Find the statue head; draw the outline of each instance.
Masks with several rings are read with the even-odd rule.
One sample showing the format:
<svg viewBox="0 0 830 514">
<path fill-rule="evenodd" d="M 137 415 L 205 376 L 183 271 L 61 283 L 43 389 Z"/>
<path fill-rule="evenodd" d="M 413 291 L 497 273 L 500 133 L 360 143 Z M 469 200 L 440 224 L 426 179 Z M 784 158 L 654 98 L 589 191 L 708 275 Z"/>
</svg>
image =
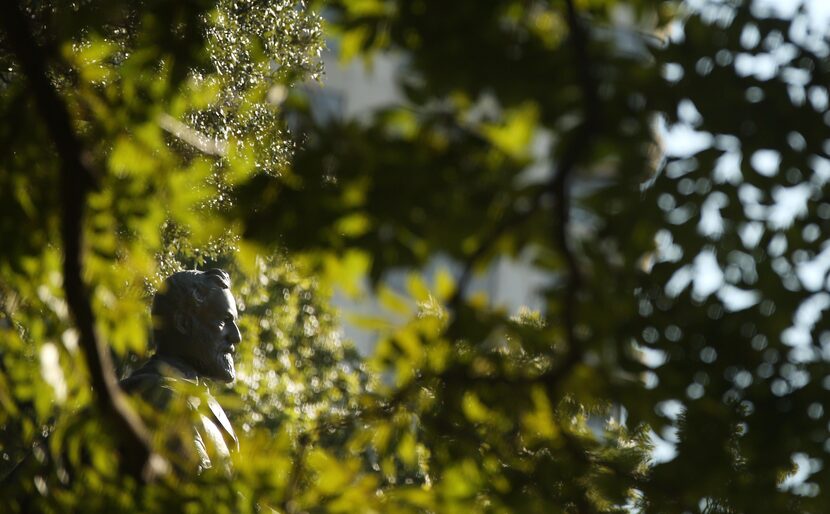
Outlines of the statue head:
<svg viewBox="0 0 830 514">
<path fill-rule="evenodd" d="M 238 315 L 235 301 L 230 291 L 230 279 L 227 273 L 219 269 L 210 269 L 205 271 L 188 270 L 175 273 L 167 278 L 154 298 L 152 307 L 153 327 L 153 337 L 158 354 L 178 358 L 192 367 L 199 376 L 224 382 L 232 382 L 235 378 L 233 355 L 242 336 L 237 325 Z"/>
</svg>

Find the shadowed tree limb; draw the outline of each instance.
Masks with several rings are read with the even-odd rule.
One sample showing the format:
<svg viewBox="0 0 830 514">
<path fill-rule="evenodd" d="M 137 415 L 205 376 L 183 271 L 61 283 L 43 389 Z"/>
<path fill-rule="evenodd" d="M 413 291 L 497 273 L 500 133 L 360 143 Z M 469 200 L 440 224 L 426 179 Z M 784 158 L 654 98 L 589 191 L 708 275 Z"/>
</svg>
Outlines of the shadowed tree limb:
<svg viewBox="0 0 830 514">
<path fill-rule="evenodd" d="M 566 272 L 566 282 L 563 302 L 562 319 L 567 349 L 553 368 L 535 377 L 481 377 L 465 376 L 465 380 L 517 383 L 543 383 L 554 393 L 583 357 L 583 349 L 577 340 L 575 331 L 577 315 L 578 292 L 582 282 L 582 276 L 577 259 L 569 239 L 570 213 L 570 177 L 577 165 L 590 151 L 601 124 L 601 116 L 597 82 L 593 72 L 588 49 L 588 34 L 572 0 L 566 0 L 566 18 L 569 28 L 575 69 L 582 98 L 582 120 L 568 139 L 561 155 L 556 161 L 554 172 L 547 188 L 534 195 L 528 209 L 509 216 L 487 233 L 475 251 L 466 259 L 455 292 L 448 302 L 448 307 L 452 314 L 458 309 L 471 279 L 473 269 L 505 232 L 521 224 L 537 212 L 545 195 L 551 195 L 554 201 L 555 222 L 553 239 L 565 262 Z M 405 387 L 398 392 L 389 404 L 394 405 L 401 401 L 411 392 L 411 388 Z M 451 372 L 439 374 L 442 378 L 450 378 Z"/>
<path fill-rule="evenodd" d="M 557 169 L 549 185 L 549 190 L 554 199 L 555 219 L 554 240 L 565 261 L 567 272 L 562 314 L 567 350 L 553 374 L 558 382 L 566 376 L 568 371 L 582 359 L 583 351 L 576 337 L 575 330 L 577 314 L 577 297 L 582 281 L 582 277 L 577 259 L 569 239 L 570 211 L 570 178 L 578 162 L 589 153 L 600 125 L 600 114 L 596 80 L 593 74 L 590 58 L 588 54 L 588 39 L 587 32 L 577 12 L 572 0 L 566 0 L 567 19 L 575 66 L 582 95 L 582 108 L 583 120 L 575 130 L 558 163 Z"/>
<path fill-rule="evenodd" d="M 72 127 L 68 109 L 48 78 L 45 53 L 35 40 L 29 28 L 29 20 L 18 4 L 12 1 L 3 1 L 0 5 L 0 18 L 15 56 L 28 80 L 31 94 L 57 152 L 61 174 L 61 234 L 64 252 L 63 269 L 63 284 L 68 305 L 79 334 L 79 339 L 94 391 L 96 405 L 122 444 L 122 463 L 126 472 L 139 481 L 146 481 L 155 473 L 152 464 L 160 462 L 152 453 L 146 430 L 138 417 L 128 404 L 117 383 L 110 355 L 95 330 L 95 322 L 88 291 L 82 277 L 83 219 L 87 195 L 95 184 L 94 173 L 85 158 L 83 147 Z"/>
<path fill-rule="evenodd" d="M 542 198 L 547 197 L 553 199 L 554 219 L 552 238 L 554 248 L 561 254 L 563 261 L 564 286 L 561 319 L 567 348 L 548 371 L 535 375 L 506 376 L 502 374 L 481 376 L 473 374 L 469 367 L 461 366 L 421 375 L 396 390 L 388 400 L 376 403 L 353 414 L 328 420 L 316 429 L 340 427 L 353 422 L 389 419 L 397 408 L 416 397 L 428 378 L 433 378 L 445 384 L 450 383 L 462 387 L 477 383 L 516 385 L 543 385 L 553 397 L 561 397 L 561 386 L 571 375 L 573 370 L 582 360 L 584 350 L 576 334 L 578 298 L 583 279 L 576 253 L 569 236 L 571 204 L 570 191 L 571 178 L 578 165 L 588 160 L 601 126 L 601 116 L 598 90 L 588 51 L 588 31 L 571 0 L 566 5 L 570 37 L 569 43 L 580 96 L 581 121 L 577 127 L 563 138 L 561 149 L 555 157 L 554 172 L 543 190 L 532 196 L 529 208 L 520 212 L 514 211 L 490 227 L 474 250 L 464 259 L 462 271 L 455 290 L 447 305 L 451 315 L 457 320 L 459 307 L 469 285 L 474 267 L 485 259 L 504 234 L 517 227 L 539 213 Z M 569 436 L 564 449 L 574 461 L 587 468 L 593 465 L 592 456 L 578 439 Z M 597 508 L 586 487 L 579 487 L 572 500 L 576 511 L 586 514 L 596 512 Z"/>
<path fill-rule="evenodd" d="M 554 239 L 565 261 L 567 272 L 562 314 L 567 350 L 546 381 L 546 385 L 554 393 L 576 365 L 582 360 L 584 350 L 577 339 L 576 332 L 578 295 L 582 280 L 579 264 L 569 239 L 570 211 L 570 178 L 577 164 L 584 156 L 589 155 L 600 121 L 599 101 L 596 82 L 588 53 L 588 35 L 572 0 L 565 0 L 573 56 L 582 95 L 582 107 L 583 119 L 559 160 L 559 165 L 550 183 L 550 191 L 554 198 L 555 222 Z M 577 507 L 580 513 L 596 512 L 586 490 L 578 500 Z M 577 457 L 582 456 L 582 449 L 569 443 L 568 447 L 571 454 Z"/>
<path fill-rule="evenodd" d="M 552 369 L 535 377 L 466 377 L 471 380 L 502 381 L 519 383 L 544 382 L 550 389 L 556 389 L 569 374 L 570 370 L 582 359 L 583 350 L 576 338 L 577 296 L 583 279 L 577 259 L 569 239 L 570 211 L 570 177 L 578 163 L 589 153 L 600 125 L 601 113 L 596 79 L 593 73 L 588 50 L 588 34 L 572 0 L 566 0 L 567 16 L 574 61 L 582 97 L 582 111 L 583 119 L 573 132 L 555 166 L 555 171 L 547 187 L 534 196 L 528 209 L 507 218 L 488 233 L 479 246 L 466 260 L 455 292 L 448 303 L 450 310 L 456 310 L 469 284 L 474 266 L 481 260 L 506 231 L 521 224 L 538 211 L 544 194 L 550 194 L 554 201 L 555 221 L 553 239 L 565 262 L 566 272 L 566 283 L 562 314 L 567 350 Z"/>
<path fill-rule="evenodd" d="M 593 74 L 588 53 L 588 39 L 587 32 L 572 0 L 566 0 L 567 18 L 579 84 L 582 93 L 583 119 L 559 160 L 547 190 L 534 195 L 529 208 L 506 218 L 488 233 L 473 253 L 466 259 L 455 292 L 448 302 L 449 309 L 454 310 L 462 299 L 471 280 L 472 270 L 505 232 L 527 220 L 538 210 L 544 193 L 552 194 L 555 202 L 557 224 L 554 235 L 554 239 L 565 260 L 568 273 L 564 314 L 566 338 L 570 348 L 576 348 L 574 331 L 576 294 L 581 283 L 581 275 L 576 258 L 568 240 L 568 229 L 570 218 L 570 199 L 569 178 L 578 161 L 588 154 L 600 122 L 599 100 L 596 80 Z"/>
</svg>

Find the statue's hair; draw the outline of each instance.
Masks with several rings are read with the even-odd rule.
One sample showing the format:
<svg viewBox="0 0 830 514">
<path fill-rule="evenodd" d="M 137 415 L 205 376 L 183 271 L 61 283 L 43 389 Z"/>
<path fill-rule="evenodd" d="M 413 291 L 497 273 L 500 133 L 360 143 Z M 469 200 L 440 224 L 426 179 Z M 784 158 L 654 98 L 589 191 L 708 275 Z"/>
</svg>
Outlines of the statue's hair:
<svg viewBox="0 0 830 514">
<path fill-rule="evenodd" d="M 158 292 L 154 296 L 151 312 L 153 323 L 153 341 L 158 351 L 163 351 L 180 336 L 175 333 L 175 312 L 192 312 L 199 309 L 212 289 L 224 290 L 230 288 L 230 277 L 224 270 L 213 268 L 205 271 L 189 270 L 177 272 L 166 278 Z"/>
</svg>

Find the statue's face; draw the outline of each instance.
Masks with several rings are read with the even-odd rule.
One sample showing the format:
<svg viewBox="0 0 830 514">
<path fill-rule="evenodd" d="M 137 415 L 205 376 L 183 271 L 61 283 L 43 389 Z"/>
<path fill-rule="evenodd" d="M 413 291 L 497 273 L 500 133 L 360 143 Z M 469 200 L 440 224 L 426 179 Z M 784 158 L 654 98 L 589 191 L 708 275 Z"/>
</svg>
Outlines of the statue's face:
<svg viewBox="0 0 830 514">
<path fill-rule="evenodd" d="M 192 318 L 190 337 L 185 346 L 186 358 L 200 376 L 224 382 L 232 382 L 235 378 L 235 373 L 233 356 L 241 339 L 241 334 L 237 324 L 238 316 L 236 302 L 228 289 L 213 288 Z"/>
</svg>

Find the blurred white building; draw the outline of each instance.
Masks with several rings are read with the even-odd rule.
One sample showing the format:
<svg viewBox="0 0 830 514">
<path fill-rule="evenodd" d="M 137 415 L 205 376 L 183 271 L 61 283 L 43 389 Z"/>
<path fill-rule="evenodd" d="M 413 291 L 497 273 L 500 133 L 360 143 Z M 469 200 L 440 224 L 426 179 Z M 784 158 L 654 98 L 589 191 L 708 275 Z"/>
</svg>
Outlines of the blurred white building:
<svg viewBox="0 0 830 514">
<path fill-rule="evenodd" d="M 331 119 L 366 119 L 377 109 L 402 104 L 406 101 L 398 85 L 398 77 L 406 72 L 404 55 L 392 52 L 374 54 L 370 64 L 356 59 L 345 65 L 338 60 L 337 41 L 330 41 L 328 50 L 323 55 L 325 75 L 322 87 L 314 93 L 312 104 L 315 116 L 320 120 Z M 552 279 L 532 266 L 533 252 L 526 252 L 514 259 L 503 257 L 496 260 L 485 273 L 472 279 L 468 288 L 468 294 L 485 293 L 492 307 L 504 308 L 509 314 L 517 314 L 522 308 L 544 310 L 544 302 L 539 292 Z M 383 314 L 376 300 L 370 296 L 366 300 L 354 301 L 338 295 L 334 300 L 344 315 L 344 335 L 353 341 L 364 355 L 371 353 L 375 345 L 377 335 L 360 329 L 348 322 L 349 314 L 372 315 Z M 613 38 L 619 53 L 637 56 L 648 55 L 647 44 L 641 32 L 626 29 L 634 24 L 633 16 L 621 10 L 614 29 L 602 29 L 595 34 L 601 38 Z M 525 171 L 524 178 L 530 181 L 545 180 L 552 169 L 547 157 L 551 142 L 551 136 L 541 135 L 532 142 L 531 151 L 537 161 Z M 434 282 L 435 274 L 442 269 L 448 270 L 457 280 L 461 273 L 461 265 L 447 258 L 437 255 L 421 270 L 428 285 Z M 404 293 L 407 271 L 387 275 L 386 282 L 392 289 Z M 574 184 L 575 195 L 582 188 L 590 188 L 591 184 Z M 578 225 L 579 220 L 575 219 L 573 224 Z"/>
<path fill-rule="evenodd" d="M 375 110 L 406 102 L 397 85 L 397 76 L 404 71 L 402 55 L 392 53 L 382 53 L 375 56 L 369 66 L 357 59 L 346 65 L 339 62 L 335 51 L 330 47 L 324 55 L 325 76 L 323 86 L 313 95 L 313 107 L 315 115 L 319 118 L 365 119 Z M 544 303 L 538 291 L 549 281 L 545 275 L 532 267 L 532 255 L 523 255 L 518 259 L 500 258 L 482 275 L 473 277 L 468 288 L 468 294 L 485 293 L 491 305 L 501 307 L 514 314 L 524 307 L 534 310 L 541 310 Z M 370 354 L 376 344 L 377 334 L 360 329 L 348 321 L 350 314 L 381 316 L 383 312 L 375 298 L 370 295 L 361 300 L 351 300 L 342 295 L 336 295 L 335 302 L 343 315 L 345 336 L 354 341 L 361 354 Z M 433 284 L 438 270 L 447 270 L 458 280 L 462 270 L 460 264 L 446 257 L 436 256 L 421 271 L 426 284 Z M 384 282 L 395 291 L 405 295 L 406 278 L 410 270 L 389 273 Z M 539 155 L 546 149 L 547 142 L 539 141 Z"/>
</svg>

